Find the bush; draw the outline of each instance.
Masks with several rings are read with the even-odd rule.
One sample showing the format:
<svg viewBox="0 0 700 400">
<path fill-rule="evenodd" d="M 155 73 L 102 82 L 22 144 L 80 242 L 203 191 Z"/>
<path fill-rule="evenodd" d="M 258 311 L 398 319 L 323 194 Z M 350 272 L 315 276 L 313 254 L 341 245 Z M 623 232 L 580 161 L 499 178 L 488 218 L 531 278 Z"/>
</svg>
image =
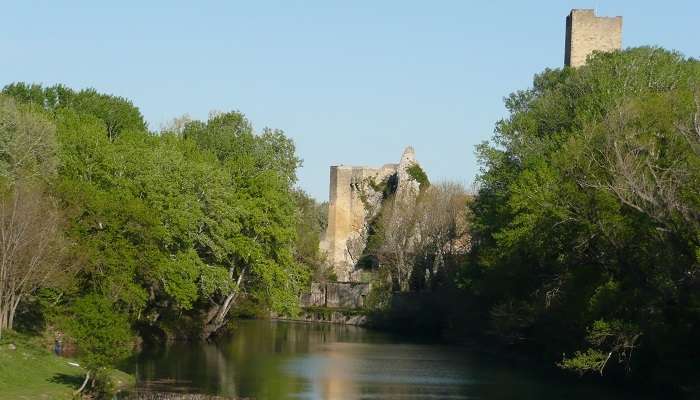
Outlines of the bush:
<svg viewBox="0 0 700 400">
<path fill-rule="evenodd" d="M 413 164 L 407 168 L 407 172 L 413 179 L 419 183 L 419 189 L 421 192 L 428 188 L 430 184 L 428 177 L 424 170 L 417 164 Z"/>
<path fill-rule="evenodd" d="M 92 382 L 88 390 L 98 398 L 108 398 L 116 390 L 108 377 L 108 367 L 120 361 L 129 355 L 133 338 L 127 315 L 116 310 L 115 305 L 105 297 L 95 294 L 90 294 L 75 301 L 70 310 L 71 315 L 65 323 L 68 332 L 74 339 L 78 347 L 79 357 L 87 370 L 86 381 L 91 378 Z"/>
</svg>

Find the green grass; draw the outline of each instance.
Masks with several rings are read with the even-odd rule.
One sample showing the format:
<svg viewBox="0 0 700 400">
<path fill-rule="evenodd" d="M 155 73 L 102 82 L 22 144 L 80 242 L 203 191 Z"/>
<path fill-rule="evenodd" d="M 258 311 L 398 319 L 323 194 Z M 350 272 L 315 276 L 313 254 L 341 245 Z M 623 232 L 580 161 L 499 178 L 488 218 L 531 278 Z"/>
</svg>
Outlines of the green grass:
<svg viewBox="0 0 700 400">
<path fill-rule="evenodd" d="M 73 393 L 82 383 L 85 374 L 84 369 L 67 364 L 76 360 L 56 356 L 46 349 L 46 343 L 41 337 L 25 335 L 7 331 L 3 331 L 3 336 L 0 340 L 0 400 L 54 400 L 73 399 Z M 132 387 L 135 383 L 134 376 L 115 369 L 109 369 L 108 374 L 114 389 L 126 389 Z M 16 346 L 15 351 L 9 348 L 10 343 Z"/>
<path fill-rule="evenodd" d="M 0 400 L 47 399 L 53 400 L 72 399 L 72 393 L 81 384 L 84 373 L 82 368 L 69 365 L 70 359 L 58 357 L 42 347 L 40 339 L 7 332 L 3 330 L 3 337 L 0 341 L 0 389 Z M 16 346 L 16 350 L 10 350 L 9 346 L 10 342 Z"/>
</svg>

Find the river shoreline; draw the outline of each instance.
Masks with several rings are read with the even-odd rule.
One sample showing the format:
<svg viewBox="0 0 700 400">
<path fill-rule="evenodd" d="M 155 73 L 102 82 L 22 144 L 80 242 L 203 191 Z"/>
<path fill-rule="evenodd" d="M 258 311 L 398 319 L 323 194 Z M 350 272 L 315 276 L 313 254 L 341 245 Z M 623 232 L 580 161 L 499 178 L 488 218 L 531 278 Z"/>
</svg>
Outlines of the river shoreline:
<svg viewBox="0 0 700 400">
<path fill-rule="evenodd" d="M 359 309 L 338 309 L 323 307 L 304 307 L 297 317 L 289 317 L 272 315 L 270 319 L 274 320 L 287 321 L 329 323 L 336 324 L 360 326 L 368 326 L 369 322 L 368 316 L 365 310 Z"/>
<path fill-rule="evenodd" d="M 539 355 L 520 349 L 503 345 L 481 335 L 436 335 L 432 333 L 414 332 L 407 333 L 396 329 L 388 329 L 383 325 L 373 324 L 366 311 L 353 310 L 351 316 L 362 316 L 360 322 L 348 321 L 346 313 L 342 318 L 328 318 L 328 309 L 320 311 L 322 317 L 314 319 L 308 318 L 293 318 L 277 316 L 249 319 L 244 318 L 234 320 L 230 330 L 214 339 L 212 343 L 226 343 L 239 334 L 239 326 L 253 321 L 286 324 L 299 324 L 307 326 L 322 325 L 333 327 L 359 328 L 389 338 L 397 342 L 426 345 L 449 346 L 455 348 L 458 352 L 481 356 L 502 364 L 527 371 L 533 371 L 540 376 L 575 385 L 579 384 L 592 385 L 603 390 L 613 390 L 622 395 L 633 395 L 637 398 L 652 398 L 647 395 L 676 398 L 683 398 L 683 393 L 676 388 L 651 386 L 647 384 L 625 379 L 601 379 L 597 376 L 577 376 L 561 370 L 553 363 L 548 362 Z M 186 343 L 193 344 L 202 343 L 201 340 L 172 339 L 161 343 L 155 343 L 156 347 L 167 347 L 174 344 Z M 344 310 L 331 310 L 329 310 L 341 315 Z"/>
<path fill-rule="evenodd" d="M 403 336 L 351 325 L 268 319 L 266 320 L 237 320 L 231 335 L 223 335 L 213 342 L 173 342 L 159 349 L 145 349 L 135 362 L 133 371 L 137 379 L 137 388 L 153 392 L 170 392 L 208 394 L 225 398 L 326 399 L 358 398 L 359 393 L 373 393 L 385 399 L 404 398 L 407 394 L 441 398 L 447 397 L 518 398 L 519 390 L 543 393 L 542 399 L 567 397 L 576 400 L 594 398 L 604 399 L 635 398 L 621 391 L 571 377 L 550 373 L 535 361 L 521 358 L 517 361 L 472 342 L 452 345 L 435 338 Z M 576 388 L 576 397 L 570 397 L 571 388 Z M 327 392 L 342 388 L 342 394 Z M 509 385 L 495 384 L 506 379 Z"/>
</svg>

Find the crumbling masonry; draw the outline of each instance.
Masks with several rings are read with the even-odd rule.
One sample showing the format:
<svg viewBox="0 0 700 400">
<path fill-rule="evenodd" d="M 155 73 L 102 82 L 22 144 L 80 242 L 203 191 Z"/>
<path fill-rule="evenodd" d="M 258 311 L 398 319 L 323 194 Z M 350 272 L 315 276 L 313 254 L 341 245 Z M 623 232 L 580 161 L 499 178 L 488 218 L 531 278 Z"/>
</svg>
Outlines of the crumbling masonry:
<svg viewBox="0 0 700 400">
<path fill-rule="evenodd" d="M 408 179 L 407 168 L 416 163 L 414 150 L 408 146 L 398 164 L 386 164 L 381 167 L 366 167 L 339 165 L 330 167 L 330 193 L 327 229 L 321 242 L 321 248 L 336 276 L 338 283 L 315 284 L 311 293 L 305 296 L 303 303 L 308 306 L 343 307 L 361 307 L 370 287 L 357 283 L 360 279 L 356 267 L 358 253 L 366 243 L 366 233 L 368 221 L 381 205 L 381 193 L 375 186 L 393 179 L 397 194 L 402 192 L 407 193 L 417 190 L 417 182 Z M 573 9 L 566 19 L 565 66 L 578 67 L 585 65 L 588 57 L 595 51 L 614 51 L 622 48 L 622 17 L 598 17 L 592 9 Z"/>
<path fill-rule="evenodd" d="M 578 67 L 585 64 L 588 56 L 595 51 L 600 51 L 607 52 L 621 49 L 622 43 L 622 17 L 597 17 L 594 10 L 588 9 L 573 9 L 566 19 L 565 66 Z"/>
<path fill-rule="evenodd" d="M 363 236 L 366 232 L 368 221 L 381 205 L 382 193 L 375 187 L 391 181 L 397 188 L 397 193 L 413 190 L 417 191 L 417 183 L 408 178 L 406 170 L 412 165 L 417 164 L 413 147 L 409 147 L 404 150 L 401 160 L 398 164 L 386 164 L 381 167 L 367 167 L 339 165 L 330 167 L 330 189 L 328 215 L 328 225 L 321 242 L 321 250 L 325 255 L 328 264 L 332 267 L 338 281 L 343 282 L 355 282 L 360 279 L 355 268 L 358 256 L 366 242 Z"/>
</svg>

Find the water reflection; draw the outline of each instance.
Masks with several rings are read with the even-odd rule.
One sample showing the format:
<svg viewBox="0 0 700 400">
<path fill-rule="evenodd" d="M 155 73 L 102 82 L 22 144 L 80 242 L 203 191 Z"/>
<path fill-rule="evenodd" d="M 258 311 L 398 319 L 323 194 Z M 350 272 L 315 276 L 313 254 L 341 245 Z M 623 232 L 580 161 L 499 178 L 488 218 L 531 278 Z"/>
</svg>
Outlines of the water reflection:
<svg viewBox="0 0 700 400">
<path fill-rule="evenodd" d="M 458 348 L 432 345 L 402 343 L 388 336 L 352 326 L 264 321 L 241 321 L 235 335 L 219 344 L 175 344 L 159 351 L 143 353 L 137 362 L 136 371 L 140 387 L 144 389 L 218 394 L 234 397 L 250 397 L 260 399 L 470 399 L 547 399 L 551 398 L 590 399 L 620 398 L 599 388 L 580 385 L 574 387 L 533 376 L 514 368 L 509 368 L 469 354 Z"/>
</svg>

